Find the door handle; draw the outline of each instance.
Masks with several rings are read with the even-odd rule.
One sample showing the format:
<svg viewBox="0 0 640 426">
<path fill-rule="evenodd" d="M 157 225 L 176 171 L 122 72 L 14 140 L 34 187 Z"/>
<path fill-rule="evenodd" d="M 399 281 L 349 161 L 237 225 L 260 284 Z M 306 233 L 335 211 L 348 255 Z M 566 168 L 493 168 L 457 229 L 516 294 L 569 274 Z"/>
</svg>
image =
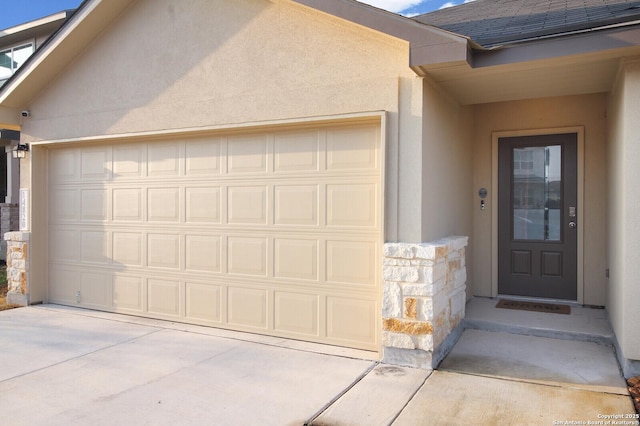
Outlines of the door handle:
<svg viewBox="0 0 640 426">
<path fill-rule="evenodd" d="M 572 221 L 568 223 L 568 225 L 570 229 L 575 229 L 577 225 L 576 222 Z"/>
</svg>

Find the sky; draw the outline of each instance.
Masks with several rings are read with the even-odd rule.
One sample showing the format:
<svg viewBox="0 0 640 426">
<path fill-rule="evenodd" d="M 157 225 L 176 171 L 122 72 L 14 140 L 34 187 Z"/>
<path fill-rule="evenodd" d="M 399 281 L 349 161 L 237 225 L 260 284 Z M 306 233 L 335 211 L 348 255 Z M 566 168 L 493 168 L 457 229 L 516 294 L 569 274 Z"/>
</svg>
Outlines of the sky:
<svg viewBox="0 0 640 426">
<path fill-rule="evenodd" d="M 459 5 L 474 0 L 360 0 L 360 1 L 392 12 L 401 14 L 409 17 L 448 7 Z"/>
<path fill-rule="evenodd" d="M 82 0 L 0 0 L 0 29 L 4 29 L 27 22 L 31 21 L 68 9 L 76 9 Z"/>
<path fill-rule="evenodd" d="M 63 10 L 76 8 L 81 2 L 81 0 L 0 0 L 0 29 L 4 29 L 50 15 Z M 367 3 L 382 9 L 408 16 L 413 16 L 442 8 L 460 4 L 468 0 L 362 0 L 362 2 Z"/>
</svg>

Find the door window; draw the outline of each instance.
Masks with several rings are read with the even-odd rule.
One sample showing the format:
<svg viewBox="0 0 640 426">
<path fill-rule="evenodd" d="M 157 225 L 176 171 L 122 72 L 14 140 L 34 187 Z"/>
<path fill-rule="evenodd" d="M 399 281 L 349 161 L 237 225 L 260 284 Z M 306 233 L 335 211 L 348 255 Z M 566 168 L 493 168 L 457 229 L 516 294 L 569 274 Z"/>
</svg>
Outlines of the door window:
<svg viewBox="0 0 640 426">
<path fill-rule="evenodd" d="M 558 144 L 550 146 L 522 147 L 513 149 L 512 173 L 512 201 L 513 239 L 518 240 L 549 241 L 560 241 L 561 203 L 562 194 L 561 187 L 562 148 Z"/>
</svg>

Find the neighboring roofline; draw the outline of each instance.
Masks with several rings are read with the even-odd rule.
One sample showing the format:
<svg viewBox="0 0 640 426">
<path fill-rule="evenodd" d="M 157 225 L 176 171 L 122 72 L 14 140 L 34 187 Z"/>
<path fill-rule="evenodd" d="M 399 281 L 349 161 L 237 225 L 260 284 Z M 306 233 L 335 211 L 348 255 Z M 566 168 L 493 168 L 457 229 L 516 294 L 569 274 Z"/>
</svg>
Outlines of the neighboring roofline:
<svg viewBox="0 0 640 426">
<path fill-rule="evenodd" d="M 65 20 L 36 50 L 24 63 L 17 71 L 8 78 L 0 88 L 0 108 L 2 105 L 4 89 L 9 87 L 15 79 L 17 79 L 22 69 L 28 67 L 38 52 L 45 49 L 50 42 L 82 7 L 88 0 L 84 0 L 77 9 L 66 10 L 40 19 L 15 26 L 3 31 L 8 31 L 16 28 L 20 28 L 20 31 L 16 31 L 9 34 L 8 33 L 3 36 L 6 36 L 17 34 L 18 32 L 30 30 L 56 21 L 47 19 L 61 14 L 65 16 Z M 37 22 L 38 22 L 38 25 L 29 25 Z"/>
<path fill-rule="evenodd" d="M 85 48 L 127 7 L 131 4 L 133 0 L 84 0 L 65 22 L 35 52 L 0 89 L 0 106 L 16 109 L 24 108 L 42 88 L 45 83 L 58 74 Z M 35 79 L 40 84 L 22 84 L 27 80 Z"/>
<path fill-rule="evenodd" d="M 2 38 L 22 32 L 27 31 L 59 21 L 63 21 L 70 17 L 73 13 L 75 9 L 69 9 L 31 21 L 24 23 L 4 29 L 0 30 L 0 43 L 2 40 Z"/>
<path fill-rule="evenodd" d="M 54 38 L 76 13 L 88 0 L 83 0 L 78 8 L 65 10 L 39 19 L 15 26 L 2 31 L 0 33 L 8 32 L 0 37 L 0 42 L 4 36 L 5 37 L 18 34 L 21 32 L 32 30 L 55 22 L 61 20 L 63 21 L 59 27 L 54 31 L 47 38 L 24 63 L 17 71 L 8 78 L 0 88 L 0 107 L 2 107 L 2 94 L 5 87 L 9 86 L 25 66 L 32 62 L 34 57 L 38 52 L 46 47 L 53 38 Z M 18 28 L 20 30 L 11 31 Z"/>
</svg>

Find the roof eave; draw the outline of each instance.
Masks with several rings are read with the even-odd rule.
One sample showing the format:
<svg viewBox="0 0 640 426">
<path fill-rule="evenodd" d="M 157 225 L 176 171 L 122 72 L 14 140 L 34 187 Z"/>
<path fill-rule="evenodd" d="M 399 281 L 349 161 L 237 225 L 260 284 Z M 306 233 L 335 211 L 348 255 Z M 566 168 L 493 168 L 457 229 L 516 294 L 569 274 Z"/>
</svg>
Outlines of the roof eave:
<svg viewBox="0 0 640 426">
<path fill-rule="evenodd" d="M 0 40 L 5 37 L 10 36 L 28 31 L 32 31 L 36 29 L 53 23 L 65 21 L 75 10 L 71 9 L 70 10 L 66 10 L 31 21 L 0 30 Z"/>
<path fill-rule="evenodd" d="M 534 60 L 551 59 L 582 54 L 596 54 L 608 51 L 617 51 L 640 46 L 640 21 L 635 21 L 622 24 L 565 33 L 511 41 L 511 42 L 489 48 L 483 47 L 474 50 L 472 63 L 474 68 L 503 65 Z"/>
<path fill-rule="evenodd" d="M 352 0 L 292 0 L 298 3 L 376 31 L 384 33 L 410 43 L 410 66 L 418 75 L 425 75 L 424 68 L 434 64 L 439 64 L 467 62 L 470 60 L 469 51 L 469 40 L 465 37 L 380 9 Z"/>
</svg>

